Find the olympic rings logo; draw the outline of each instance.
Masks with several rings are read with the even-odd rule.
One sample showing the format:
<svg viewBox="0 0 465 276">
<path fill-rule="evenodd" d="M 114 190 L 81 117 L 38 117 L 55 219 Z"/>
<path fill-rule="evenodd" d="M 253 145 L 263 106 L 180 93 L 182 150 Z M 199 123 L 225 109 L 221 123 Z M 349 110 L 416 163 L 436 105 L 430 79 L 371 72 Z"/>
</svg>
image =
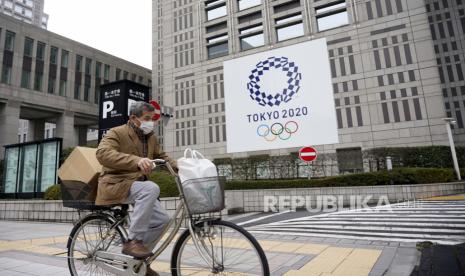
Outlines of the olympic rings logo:
<svg viewBox="0 0 465 276">
<path fill-rule="evenodd" d="M 289 140 L 293 134 L 297 132 L 299 128 L 297 122 L 293 121 L 288 121 L 288 122 L 283 125 L 284 124 L 278 123 L 274 123 L 270 126 L 266 124 L 262 124 L 257 127 L 257 135 L 264 138 L 266 141 L 271 142 L 275 141 L 278 137 L 282 140 Z"/>
</svg>

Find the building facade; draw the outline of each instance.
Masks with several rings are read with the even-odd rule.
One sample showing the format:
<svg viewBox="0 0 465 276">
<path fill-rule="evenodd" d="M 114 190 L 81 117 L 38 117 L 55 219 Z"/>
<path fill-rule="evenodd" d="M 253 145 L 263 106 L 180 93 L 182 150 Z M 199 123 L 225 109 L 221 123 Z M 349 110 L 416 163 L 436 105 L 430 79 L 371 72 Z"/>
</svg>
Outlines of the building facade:
<svg viewBox="0 0 465 276">
<path fill-rule="evenodd" d="M 20 142 L 43 140 L 46 136 L 63 138 L 63 148 L 79 145 L 85 145 L 88 139 L 88 129 L 98 129 L 99 95 L 100 84 L 124 79 L 128 79 L 151 87 L 151 74 L 150 70 L 30 24 L 25 23 L 5 15 L 0 15 L 0 63 L 1 67 L 0 84 L 0 125 L 2 129 L 0 133 L 0 159 L 3 158 L 3 146 Z M 28 120 L 28 123 L 20 126 L 19 119 Z"/>
<path fill-rule="evenodd" d="M 180 157 L 184 148 L 191 147 L 202 150 L 210 158 L 245 157 L 263 154 L 280 155 L 294 153 L 299 149 L 286 149 L 271 151 L 226 154 L 224 102 L 223 61 L 255 53 L 319 38 L 326 38 L 327 42 L 340 144 L 316 145 L 320 152 L 341 154 L 379 147 L 448 145 L 444 117 L 455 117 L 457 122 L 454 131 L 456 144 L 465 145 L 465 132 L 463 121 L 465 110 L 465 83 L 463 79 L 463 65 L 465 41 L 464 0 L 308 0 L 179 0 L 173 1 L 153 0 L 153 92 L 165 105 L 174 107 L 175 116 L 164 127 L 164 146 L 166 151 Z"/>
<path fill-rule="evenodd" d="M 0 11 L 4 14 L 11 16 L 26 23 L 33 24 L 42 28 L 47 29 L 48 19 L 49 18 L 48 14 L 44 13 L 44 0 L 0 0 Z"/>
</svg>

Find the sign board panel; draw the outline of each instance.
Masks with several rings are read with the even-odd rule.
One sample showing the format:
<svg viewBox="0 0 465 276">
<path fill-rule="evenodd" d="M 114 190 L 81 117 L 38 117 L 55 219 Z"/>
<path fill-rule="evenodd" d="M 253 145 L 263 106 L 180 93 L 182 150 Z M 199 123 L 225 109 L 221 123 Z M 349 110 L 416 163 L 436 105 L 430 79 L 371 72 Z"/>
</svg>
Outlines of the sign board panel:
<svg viewBox="0 0 465 276">
<path fill-rule="evenodd" d="M 227 153 L 301 147 L 310 144 L 320 145 L 338 143 L 338 136 L 329 62 L 326 40 L 323 38 L 246 56 L 224 62 L 224 75 L 227 141 Z"/>
<path fill-rule="evenodd" d="M 108 129 L 125 124 L 129 117 L 129 109 L 132 103 L 138 101 L 143 101 L 148 102 L 149 98 L 149 87 L 127 80 L 123 80 L 101 85 L 100 91 L 99 116 L 99 131 L 98 140 L 99 142 Z"/>
</svg>

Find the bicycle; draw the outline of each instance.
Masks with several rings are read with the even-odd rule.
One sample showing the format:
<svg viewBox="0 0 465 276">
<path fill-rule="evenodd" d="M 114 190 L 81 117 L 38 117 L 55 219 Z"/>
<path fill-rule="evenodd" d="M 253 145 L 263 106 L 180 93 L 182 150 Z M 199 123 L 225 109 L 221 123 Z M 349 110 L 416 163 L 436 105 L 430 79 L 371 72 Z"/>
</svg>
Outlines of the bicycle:
<svg viewBox="0 0 465 276">
<path fill-rule="evenodd" d="M 174 215 L 166 225 L 161 235 L 153 240 L 157 246 L 152 250 L 153 255 L 147 259 L 139 260 L 121 253 L 121 244 L 129 238 L 126 228 L 129 223 L 128 205 L 124 204 L 108 206 L 98 206 L 91 204 L 87 206 L 76 206 L 76 192 L 74 196 L 74 205 L 67 203 L 69 207 L 91 210 L 91 212 L 76 223 L 70 234 L 67 245 L 68 253 L 68 266 L 72 276 L 91 275 L 113 275 L 134 276 L 145 275 L 147 267 L 158 258 L 173 240 L 181 228 L 184 218 L 187 227 L 178 238 L 173 248 L 170 263 L 170 270 L 173 275 L 270 275 L 268 263 L 264 252 L 257 240 L 247 231 L 233 223 L 212 216 L 202 217 L 208 209 L 196 210 L 186 197 L 180 179 L 168 162 L 160 159 L 152 160 L 156 166 L 165 166 L 174 178 L 181 197 L 177 206 Z M 224 190 L 221 186 L 220 207 L 213 211 L 224 209 Z M 213 184 L 220 186 L 224 182 L 214 178 Z M 85 197 L 90 191 L 81 191 L 80 197 Z M 74 187 L 79 183 L 68 183 Z M 162 240 L 166 234 L 166 239 Z"/>
</svg>

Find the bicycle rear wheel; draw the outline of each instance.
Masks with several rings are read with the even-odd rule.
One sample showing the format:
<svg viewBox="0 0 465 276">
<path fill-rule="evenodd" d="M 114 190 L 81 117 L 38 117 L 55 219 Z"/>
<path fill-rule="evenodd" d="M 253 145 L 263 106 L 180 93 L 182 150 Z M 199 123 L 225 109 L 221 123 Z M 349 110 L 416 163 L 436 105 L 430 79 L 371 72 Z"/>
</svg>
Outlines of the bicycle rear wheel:
<svg viewBox="0 0 465 276">
<path fill-rule="evenodd" d="M 219 220 L 210 220 L 212 221 L 201 222 L 195 225 L 194 230 L 200 245 L 199 250 L 209 257 L 208 262 L 199 255 L 199 252 L 193 242 L 191 234 L 188 230 L 184 231 L 176 243 L 173 252 L 171 260 L 171 272 L 173 276 L 190 275 L 269 275 L 269 268 L 267 260 L 262 248 L 253 236 L 241 227 L 230 222 Z"/>
<path fill-rule="evenodd" d="M 102 214 L 95 214 L 86 217 L 79 221 L 72 230 L 68 240 L 68 266 L 72 276 L 93 275 L 112 275 L 112 274 L 97 266 L 94 254 L 99 250 L 117 253 L 121 253 L 122 244 L 126 236 L 126 233 L 123 227 L 119 226 L 112 229 L 110 227 L 114 224 L 114 220 L 110 216 Z"/>
</svg>

